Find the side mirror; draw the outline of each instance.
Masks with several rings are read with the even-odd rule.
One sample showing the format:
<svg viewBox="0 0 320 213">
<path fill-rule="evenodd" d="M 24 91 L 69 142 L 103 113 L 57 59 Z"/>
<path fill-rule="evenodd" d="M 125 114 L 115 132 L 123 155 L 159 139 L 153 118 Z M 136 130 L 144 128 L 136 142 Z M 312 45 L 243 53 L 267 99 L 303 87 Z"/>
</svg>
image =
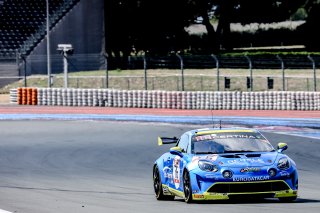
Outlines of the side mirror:
<svg viewBox="0 0 320 213">
<path fill-rule="evenodd" d="M 183 157 L 182 150 L 180 147 L 173 147 L 171 148 L 170 149 L 170 153 L 174 155 L 179 155 L 177 156 Z"/>
<path fill-rule="evenodd" d="M 280 153 L 287 149 L 288 147 L 289 146 L 285 143 L 278 143 L 277 150 L 278 148 L 278 152 L 280 152 Z"/>
</svg>

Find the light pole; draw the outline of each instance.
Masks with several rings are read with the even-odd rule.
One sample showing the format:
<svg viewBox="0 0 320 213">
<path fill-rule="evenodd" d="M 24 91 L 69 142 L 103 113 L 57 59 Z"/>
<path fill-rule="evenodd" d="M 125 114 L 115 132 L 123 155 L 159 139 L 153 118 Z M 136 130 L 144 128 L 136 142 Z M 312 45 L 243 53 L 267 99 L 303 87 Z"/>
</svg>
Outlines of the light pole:
<svg viewBox="0 0 320 213">
<path fill-rule="evenodd" d="M 49 24 L 50 26 L 49 15 L 49 0 L 46 0 L 46 23 L 47 45 L 47 68 L 48 82 L 48 86 L 50 89 L 51 85 L 51 69 L 50 52 L 50 28 Z"/>
<path fill-rule="evenodd" d="M 58 44 L 58 48 L 57 50 L 63 55 L 64 69 L 64 88 L 68 88 L 68 58 L 67 60 L 68 55 L 72 55 L 73 53 L 73 48 L 71 44 Z"/>
</svg>

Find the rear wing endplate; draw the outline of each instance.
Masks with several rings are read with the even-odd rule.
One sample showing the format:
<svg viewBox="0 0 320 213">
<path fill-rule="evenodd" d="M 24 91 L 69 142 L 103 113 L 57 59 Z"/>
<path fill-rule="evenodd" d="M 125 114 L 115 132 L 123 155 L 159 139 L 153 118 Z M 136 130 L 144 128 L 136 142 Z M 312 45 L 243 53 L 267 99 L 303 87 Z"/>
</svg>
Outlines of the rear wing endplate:
<svg viewBox="0 0 320 213">
<path fill-rule="evenodd" d="M 160 146 L 164 144 L 172 144 L 177 143 L 178 139 L 177 137 L 158 137 L 158 145 Z"/>
</svg>

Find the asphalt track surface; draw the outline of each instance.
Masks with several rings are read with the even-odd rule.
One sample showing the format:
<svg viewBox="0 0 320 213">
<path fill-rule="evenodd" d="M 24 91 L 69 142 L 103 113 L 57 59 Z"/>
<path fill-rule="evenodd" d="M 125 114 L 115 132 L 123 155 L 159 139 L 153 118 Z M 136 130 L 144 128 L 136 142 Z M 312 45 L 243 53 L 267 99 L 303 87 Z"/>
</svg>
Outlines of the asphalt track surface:
<svg viewBox="0 0 320 213">
<path fill-rule="evenodd" d="M 286 134 L 280 134 L 269 132 L 264 132 L 275 147 L 278 142 L 287 142 L 290 148 L 285 152 L 295 160 L 299 169 L 299 197 L 294 203 L 282 203 L 275 199 L 238 201 L 234 202 L 208 202 L 192 204 L 186 204 L 181 198 L 174 201 L 157 201 L 153 193 L 152 176 L 153 161 L 170 148 L 167 146 L 158 147 L 156 140 L 158 136 L 178 136 L 189 129 L 208 126 L 200 123 L 189 124 L 161 122 L 114 121 L 109 119 L 76 119 L 64 119 L 51 117 L 47 119 L 36 117 L 23 118 L 17 115 L 30 115 L 33 108 L 28 108 L 27 112 L 3 112 L 3 107 L 0 107 L 0 131 L 1 135 L 0 144 L 0 208 L 10 212 L 25 213 L 58 213 L 147 212 L 238 212 L 318 212 L 320 208 L 320 186 L 319 181 L 320 171 L 319 167 L 320 157 L 320 138 L 295 136 Z M 47 112 L 43 113 L 37 108 L 33 115 L 46 114 L 53 114 Z M 57 107 L 54 114 L 59 115 L 71 114 L 64 111 L 57 112 Z M 91 114 L 87 111 L 83 113 L 76 112 L 75 114 Z M 315 118 L 304 115 L 307 120 Z M 245 115 L 245 119 L 254 115 Z M 16 116 L 8 118 L 8 114 Z M 228 116 L 227 113 L 220 116 Z"/>
</svg>

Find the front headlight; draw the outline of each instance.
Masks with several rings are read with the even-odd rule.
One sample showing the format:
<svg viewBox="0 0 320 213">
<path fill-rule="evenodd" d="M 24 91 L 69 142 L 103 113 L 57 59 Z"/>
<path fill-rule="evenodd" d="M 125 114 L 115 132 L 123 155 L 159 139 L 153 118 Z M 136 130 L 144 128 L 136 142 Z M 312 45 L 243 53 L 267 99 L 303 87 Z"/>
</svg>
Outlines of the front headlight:
<svg viewBox="0 0 320 213">
<path fill-rule="evenodd" d="M 216 172 L 218 171 L 218 167 L 210 162 L 206 161 L 200 161 L 202 160 L 198 161 L 198 165 L 201 170 L 211 172 Z"/>
<path fill-rule="evenodd" d="M 290 164 L 288 158 L 281 158 L 278 162 L 277 166 L 279 169 L 284 170 L 290 168 Z"/>
</svg>

